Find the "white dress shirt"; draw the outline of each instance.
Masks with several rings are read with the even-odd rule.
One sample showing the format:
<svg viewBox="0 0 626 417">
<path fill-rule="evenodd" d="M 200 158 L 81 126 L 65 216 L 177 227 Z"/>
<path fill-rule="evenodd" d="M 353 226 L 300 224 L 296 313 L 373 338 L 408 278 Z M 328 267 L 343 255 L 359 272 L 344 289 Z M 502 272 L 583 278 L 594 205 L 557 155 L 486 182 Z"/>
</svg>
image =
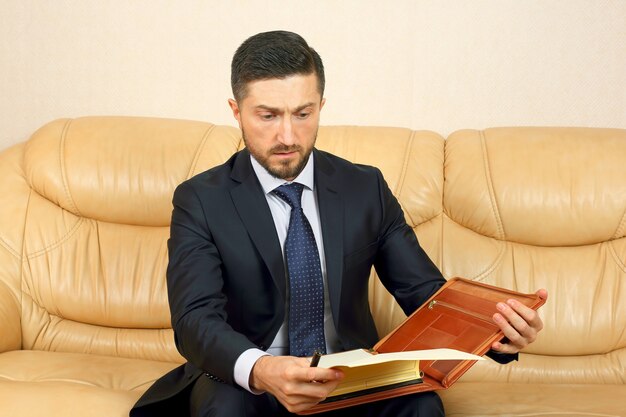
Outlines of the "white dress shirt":
<svg viewBox="0 0 626 417">
<path fill-rule="evenodd" d="M 311 225 L 318 249 L 324 283 L 325 308 L 324 315 L 324 325 L 327 353 L 339 351 L 339 341 L 332 317 L 329 299 L 325 259 L 319 213 L 314 181 L 314 158 L 312 153 L 307 163 L 299 175 L 292 181 L 304 185 L 301 204 L 305 215 Z M 259 358 L 265 355 L 275 355 L 280 356 L 289 354 L 288 320 L 289 308 L 289 287 L 287 286 L 287 299 L 285 305 L 285 319 L 270 347 L 265 352 L 259 349 L 250 349 L 242 353 L 236 361 L 234 371 L 234 378 L 237 384 L 249 391 L 256 394 L 261 394 L 249 386 L 249 379 L 253 366 Z M 284 246 L 290 221 L 291 206 L 272 192 L 275 188 L 290 182 L 274 177 L 251 156 L 252 166 L 265 194 L 274 221 L 284 258 Z M 284 274 L 288 277 L 286 269 Z"/>
</svg>

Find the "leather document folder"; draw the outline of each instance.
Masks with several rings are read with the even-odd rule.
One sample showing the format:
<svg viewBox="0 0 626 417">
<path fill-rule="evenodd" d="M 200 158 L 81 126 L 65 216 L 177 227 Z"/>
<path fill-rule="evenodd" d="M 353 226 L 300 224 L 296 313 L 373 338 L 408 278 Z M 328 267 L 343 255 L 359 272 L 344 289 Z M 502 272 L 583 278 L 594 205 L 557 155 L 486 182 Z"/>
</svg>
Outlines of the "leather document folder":
<svg viewBox="0 0 626 417">
<path fill-rule="evenodd" d="M 492 318 L 497 311 L 496 304 L 510 299 L 514 299 L 531 308 L 537 309 L 546 301 L 534 294 L 525 294 L 461 278 L 452 278 L 419 308 L 397 327 L 374 346 L 373 351 L 377 353 L 384 353 L 443 348 L 453 349 L 481 356 L 489 351 L 492 343 L 504 338 L 503 334 Z M 447 389 L 477 361 L 473 360 L 424 360 L 419 362 L 421 378 L 407 384 L 396 384 L 373 390 L 366 390 L 345 396 L 331 394 L 327 399 L 310 409 L 298 414 L 308 415 L 419 392 Z"/>
</svg>

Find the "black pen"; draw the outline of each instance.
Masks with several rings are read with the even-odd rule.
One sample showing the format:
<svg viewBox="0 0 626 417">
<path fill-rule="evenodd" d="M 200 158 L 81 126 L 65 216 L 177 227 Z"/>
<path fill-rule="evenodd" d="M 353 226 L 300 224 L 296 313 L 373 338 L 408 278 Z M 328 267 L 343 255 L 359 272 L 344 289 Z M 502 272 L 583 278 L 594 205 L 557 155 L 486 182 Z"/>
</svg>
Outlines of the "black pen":
<svg viewBox="0 0 626 417">
<path fill-rule="evenodd" d="M 318 364 L 322 355 L 319 351 L 315 350 L 313 354 L 310 365 L 310 367 L 317 367 Z"/>
</svg>

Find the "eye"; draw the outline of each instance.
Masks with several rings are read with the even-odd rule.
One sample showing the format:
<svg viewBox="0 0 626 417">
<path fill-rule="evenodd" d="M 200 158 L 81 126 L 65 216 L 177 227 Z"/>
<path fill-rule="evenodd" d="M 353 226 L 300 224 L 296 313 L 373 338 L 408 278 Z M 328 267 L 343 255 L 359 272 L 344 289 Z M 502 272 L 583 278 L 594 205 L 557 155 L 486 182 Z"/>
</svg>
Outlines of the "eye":
<svg viewBox="0 0 626 417">
<path fill-rule="evenodd" d="M 263 113 L 259 115 L 262 120 L 269 121 L 275 118 L 275 115 L 272 113 Z"/>
<path fill-rule="evenodd" d="M 308 116 L 309 118 L 310 112 L 301 112 L 297 114 L 297 117 L 300 119 L 306 119 Z"/>
</svg>

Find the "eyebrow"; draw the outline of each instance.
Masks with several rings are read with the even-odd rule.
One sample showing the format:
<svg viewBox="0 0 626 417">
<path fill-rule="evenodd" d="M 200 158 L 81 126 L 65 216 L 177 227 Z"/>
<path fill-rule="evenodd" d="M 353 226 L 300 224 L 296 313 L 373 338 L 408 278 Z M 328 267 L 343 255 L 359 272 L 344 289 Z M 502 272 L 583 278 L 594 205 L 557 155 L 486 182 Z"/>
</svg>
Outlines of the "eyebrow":
<svg viewBox="0 0 626 417">
<path fill-rule="evenodd" d="M 261 105 L 256 106 L 257 111 L 258 110 L 262 110 L 269 111 L 275 113 L 282 113 L 281 109 L 261 104 Z M 314 102 L 310 102 L 299 106 L 291 111 L 293 113 L 297 113 L 303 110 L 308 107 L 313 106 L 316 104 Z"/>
</svg>

